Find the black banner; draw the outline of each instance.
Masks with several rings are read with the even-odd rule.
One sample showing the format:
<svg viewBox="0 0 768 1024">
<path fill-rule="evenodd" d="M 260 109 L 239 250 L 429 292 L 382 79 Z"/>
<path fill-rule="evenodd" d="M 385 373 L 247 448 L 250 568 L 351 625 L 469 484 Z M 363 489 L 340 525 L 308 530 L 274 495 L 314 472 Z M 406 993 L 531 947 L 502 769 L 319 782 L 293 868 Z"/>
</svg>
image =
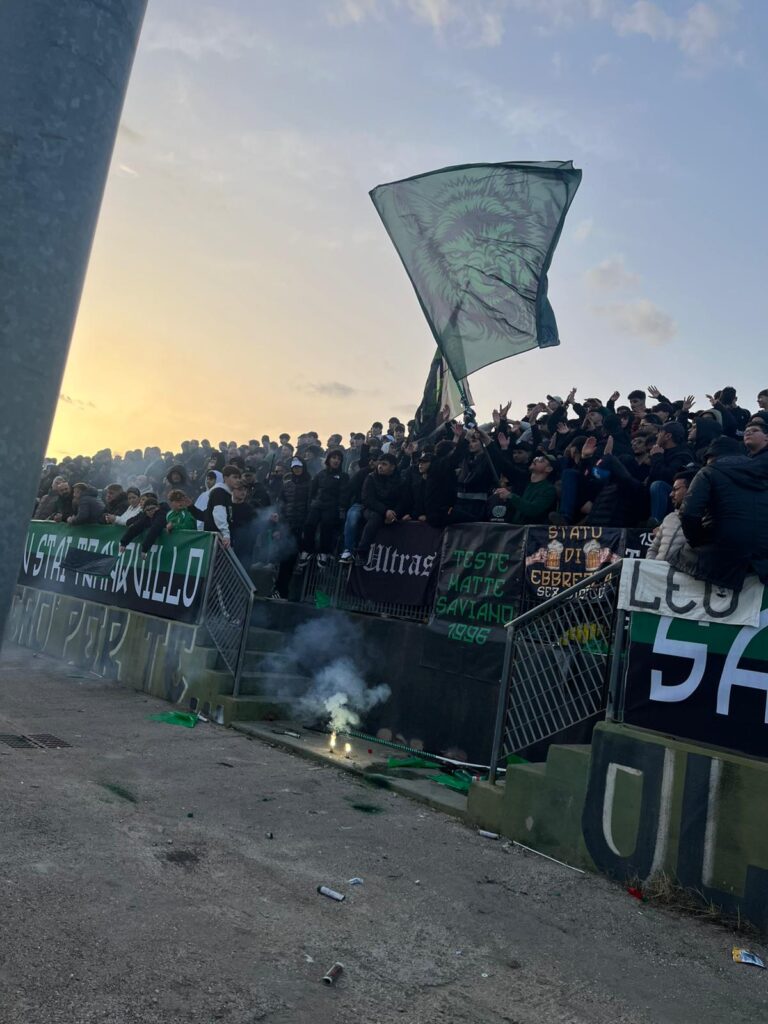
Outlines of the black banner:
<svg viewBox="0 0 768 1024">
<path fill-rule="evenodd" d="M 140 538 L 129 544 L 123 554 L 119 553 L 119 541 L 124 531 L 121 527 L 95 525 L 76 528 L 65 524 L 35 521 L 29 524 L 23 559 L 17 582 L 28 587 L 61 593 L 91 601 L 185 622 L 196 622 L 200 611 L 214 538 L 213 534 L 195 531 L 183 531 L 163 535 L 144 558 L 140 549 Z"/>
<path fill-rule="evenodd" d="M 359 598 L 378 603 L 390 603 L 411 606 L 425 606 L 428 602 L 430 582 L 440 543 L 441 531 L 425 523 L 408 522 L 382 526 L 371 545 L 368 560 L 364 566 L 354 566 L 350 576 L 350 592 Z"/>
<path fill-rule="evenodd" d="M 619 560 L 626 550 L 625 531 L 621 528 L 580 526 L 528 527 L 525 563 L 525 578 L 528 603 L 532 605 L 537 604 L 580 582 L 607 565 Z"/>
<path fill-rule="evenodd" d="M 768 756 L 768 610 L 763 608 L 759 628 L 697 622 L 643 613 L 633 613 L 631 617 L 631 639 L 627 662 L 624 721 L 628 724 L 758 757 Z"/>
<path fill-rule="evenodd" d="M 499 524 L 472 523 L 465 526 L 448 527 L 444 532 L 434 611 L 430 624 L 433 629 L 447 634 L 451 640 L 474 646 L 482 646 L 490 639 L 503 639 L 503 625 L 517 614 L 520 601 L 525 528 Z"/>
<path fill-rule="evenodd" d="M 653 534 L 651 530 L 631 529 L 626 529 L 626 534 L 624 558 L 645 558 L 650 547 L 653 541 Z"/>
</svg>

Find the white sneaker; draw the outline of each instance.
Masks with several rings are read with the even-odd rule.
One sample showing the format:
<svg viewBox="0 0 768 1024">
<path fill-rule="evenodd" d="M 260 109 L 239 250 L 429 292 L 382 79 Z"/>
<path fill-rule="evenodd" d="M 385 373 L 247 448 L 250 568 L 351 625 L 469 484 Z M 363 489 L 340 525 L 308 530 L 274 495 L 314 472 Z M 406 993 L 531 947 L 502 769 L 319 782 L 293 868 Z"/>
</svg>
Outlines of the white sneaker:
<svg viewBox="0 0 768 1024">
<path fill-rule="evenodd" d="M 309 552 L 302 551 L 299 556 L 297 564 L 299 568 L 303 568 L 310 562 L 311 556 Z"/>
<path fill-rule="evenodd" d="M 349 549 L 345 549 L 342 553 L 340 557 L 340 562 L 346 564 L 352 563 L 354 561 L 354 557 L 352 553 Z"/>
<path fill-rule="evenodd" d="M 320 567 L 327 567 L 329 560 L 329 556 L 326 554 L 319 554 L 317 557 L 317 565 Z"/>
</svg>

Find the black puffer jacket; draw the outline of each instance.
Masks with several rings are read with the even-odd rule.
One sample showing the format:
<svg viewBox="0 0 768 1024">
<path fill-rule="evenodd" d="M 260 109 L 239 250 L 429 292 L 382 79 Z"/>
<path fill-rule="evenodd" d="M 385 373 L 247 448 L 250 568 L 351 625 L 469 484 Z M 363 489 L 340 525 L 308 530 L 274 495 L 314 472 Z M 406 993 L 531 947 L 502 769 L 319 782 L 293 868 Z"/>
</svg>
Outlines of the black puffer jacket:
<svg viewBox="0 0 768 1024">
<path fill-rule="evenodd" d="M 428 473 L 425 494 L 425 500 L 427 520 L 430 524 L 438 528 L 445 527 L 450 509 L 456 504 L 458 488 L 456 467 L 468 447 L 466 441 L 463 437 L 449 454 L 433 459 Z"/>
<path fill-rule="evenodd" d="M 103 523 L 105 506 L 98 498 L 94 488 L 90 487 L 80 493 L 79 498 L 73 502 L 74 525 L 85 525 Z"/>
<path fill-rule="evenodd" d="M 647 516 L 646 501 L 646 492 L 642 483 L 635 479 L 620 459 L 612 455 L 604 455 L 599 461 L 600 468 L 610 472 L 610 479 L 602 483 L 593 501 L 591 510 L 585 520 L 585 524 L 591 526 L 620 527 L 632 527 L 643 517 Z"/>
<path fill-rule="evenodd" d="M 365 510 L 375 512 L 383 515 L 389 510 L 397 510 L 402 492 L 402 481 L 396 472 L 388 476 L 384 476 L 375 471 L 368 476 L 363 485 L 362 492 L 362 503 Z"/>
<path fill-rule="evenodd" d="M 164 501 L 157 506 L 157 511 L 151 516 L 144 511 L 141 512 L 132 519 L 128 527 L 120 539 L 120 545 L 125 548 L 134 538 L 144 534 L 141 549 L 146 555 L 152 546 L 163 534 L 166 524 L 169 507 Z"/>
<path fill-rule="evenodd" d="M 699 472 L 691 484 L 681 510 L 682 528 L 688 542 L 672 560 L 673 566 L 699 579 L 739 591 L 748 572 L 756 572 L 763 583 L 768 582 L 768 457 L 727 456 L 719 459 Z"/>
<path fill-rule="evenodd" d="M 662 454 L 652 455 L 647 482 L 648 484 L 658 481 L 663 481 L 671 485 L 676 474 L 694 462 L 694 455 L 686 445 L 680 445 L 665 450 Z"/>
<path fill-rule="evenodd" d="M 312 480 L 305 467 L 300 475 L 288 474 L 283 478 L 278 500 L 280 506 L 282 518 L 295 533 L 302 530 L 308 514 L 310 501 L 310 492 L 312 485 Z"/>
<path fill-rule="evenodd" d="M 330 470 L 327 466 L 312 479 L 311 494 L 311 508 L 328 515 L 346 513 L 349 502 L 349 476 L 346 472 Z"/>
</svg>

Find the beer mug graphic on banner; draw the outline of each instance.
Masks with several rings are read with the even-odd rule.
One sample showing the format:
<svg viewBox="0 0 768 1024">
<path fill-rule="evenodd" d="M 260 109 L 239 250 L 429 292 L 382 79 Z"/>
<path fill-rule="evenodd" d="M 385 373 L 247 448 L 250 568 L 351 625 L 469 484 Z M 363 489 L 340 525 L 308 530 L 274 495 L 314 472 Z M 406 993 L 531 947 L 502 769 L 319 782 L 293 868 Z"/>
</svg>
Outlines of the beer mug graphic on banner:
<svg viewBox="0 0 768 1024">
<path fill-rule="evenodd" d="M 553 540 L 547 545 L 546 554 L 546 568 L 552 570 L 556 570 L 560 569 L 561 561 L 564 548 L 563 543 L 557 540 Z"/>
<path fill-rule="evenodd" d="M 583 547 L 583 551 L 585 558 L 585 567 L 587 572 L 592 572 L 598 569 L 601 563 L 601 549 L 599 543 L 594 540 L 590 540 Z"/>
</svg>

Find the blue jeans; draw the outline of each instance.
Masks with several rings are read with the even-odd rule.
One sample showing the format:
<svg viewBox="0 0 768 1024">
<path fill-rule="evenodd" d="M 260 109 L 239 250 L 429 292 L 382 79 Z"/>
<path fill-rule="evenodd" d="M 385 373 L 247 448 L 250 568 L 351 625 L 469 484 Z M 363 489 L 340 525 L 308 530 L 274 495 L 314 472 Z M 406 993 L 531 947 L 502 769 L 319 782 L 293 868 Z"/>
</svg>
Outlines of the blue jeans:
<svg viewBox="0 0 768 1024">
<path fill-rule="evenodd" d="M 663 520 L 670 510 L 669 503 L 672 486 L 663 480 L 658 480 L 651 483 L 649 488 L 650 504 L 650 516 L 660 522 Z"/>
<path fill-rule="evenodd" d="M 347 511 L 344 528 L 344 549 L 350 551 L 354 551 L 358 541 L 360 534 L 363 515 L 363 507 L 361 503 L 354 503 Z"/>
</svg>

